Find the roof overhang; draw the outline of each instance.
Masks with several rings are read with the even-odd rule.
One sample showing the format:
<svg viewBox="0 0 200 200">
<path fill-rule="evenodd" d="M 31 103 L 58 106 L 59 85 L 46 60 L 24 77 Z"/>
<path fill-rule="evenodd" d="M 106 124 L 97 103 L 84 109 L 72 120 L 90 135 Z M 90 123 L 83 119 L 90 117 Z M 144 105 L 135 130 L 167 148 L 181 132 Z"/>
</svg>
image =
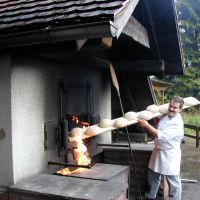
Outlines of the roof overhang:
<svg viewBox="0 0 200 200">
<path fill-rule="evenodd" d="M 114 37 L 118 38 L 122 32 L 133 12 L 135 8 L 139 1 L 140 0 L 125 0 L 119 8 L 114 11 L 112 15 L 110 13 L 109 17 L 98 19 L 98 17 L 96 21 L 92 20 L 91 22 L 89 19 L 87 24 L 85 21 L 81 22 L 81 19 L 79 24 L 76 23 L 72 25 L 66 25 L 64 26 L 60 25 L 59 27 L 51 26 L 47 26 L 36 30 L 32 29 L 29 31 L 25 31 L 23 30 L 27 28 L 22 29 L 23 31 L 15 31 L 15 29 L 10 29 L 13 22 L 13 26 L 14 27 L 19 24 L 19 28 L 23 27 L 26 27 L 26 23 L 16 22 L 13 18 L 13 21 L 8 27 L 10 31 L 10 33 L 5 32 L 5 26 L 2 32 L 0 29 L 0 49 L 16 47 L 28 45 L 42 44 L 49 43 L 53 43 L 65 41 L 87 39 L 91 38 Z M 34 23 L 30 19 L 29 23 L 33 23 L 34 27 Z M 25 20 L 29 20 L 28 18 Z"/>
<path fill-rule="evenodd" d="M 174 6 L 174 0 L 127 0 L 120 9 L 117 10 L 111 18 L 84 23 L 56 27 L 48 26 L 42 29 L 23 32 L 12 32 L 4 34 L 0 30 L 0 49 L 10 49 L 14 47 L 31 46 L 41 44 L 53 44 L 61 42 L 76 40 L 81 40 L 93 38 L 113 37 L 113 48 L 110 49 L 118 53 L 115 54 L 117 55 L 109 57 L 111 62 L 118 62 L 119 56 L 122 61 L 131 65 L 131 61 L 140 60 L 144 61 L 147 60 L 164 60 L 164 74 L 183 74 L 182 59 L 182 53 L 180 45 L 176 14 Z"/>
<path fill-rule="evenodd" d="M 134 13 L 136 17 L 145 27 L 148 31 L 152 55 L 154 58 L 165 60 L 166 67 L 165 74 L 183 74 L 183 55 L 180 41 L 180 37 L 178 25 L 177 15 L 174 0 L 144 0 L 139 2 L 138 6 Z"/>
<path fill-rule="evenodd" d="M 112 36 L 111 29 L 116 30 L 117 28 L 112 24 L 108 21 L 101 21 L 103 22 L 98 22 L 94 23 L 75 25 L 62 27 L 52 28 L 48 28 L 40 30 L 23 32 L 21 33 L 14 33 L 10 34 L 0 35 L 0 49 L 16 47 L 25 46 L 35 45 L 49 43 L 54 43 L 68 41 L 75 40 L 79 40 L 87 38 L 93 38 L 110 37 Z"/>
</svg>

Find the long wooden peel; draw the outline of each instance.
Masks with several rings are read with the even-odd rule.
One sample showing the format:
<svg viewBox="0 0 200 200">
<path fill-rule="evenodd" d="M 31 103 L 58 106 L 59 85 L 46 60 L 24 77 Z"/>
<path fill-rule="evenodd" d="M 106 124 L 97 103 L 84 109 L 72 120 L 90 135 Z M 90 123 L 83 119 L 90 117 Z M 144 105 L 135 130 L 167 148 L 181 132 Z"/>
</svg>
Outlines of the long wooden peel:
<svg viewBox="0 0 200 200">
<path fill-rule="evenodd" d="M 112 64 L 111 63 L 109 64 L 111 76 L 112 82 L 117 91 L 120 103 L 122 113 L 124 116 L 124 110 L 122 104 L 120 93 L 120 90 L 118 81 L 114 68 Z"/>
<path fill-rule="evenodd" d="M 91 137 L 96 136 L 103 133 L 114 130 L 119 129 L 119 128 L 113 126 L 110 126 L 106 128 L 101 128 L 97 125 L 99 124 L 95 124 L 85 128 L 83 128 L 83 132 L 82 139 L 88 138 Z M 135 119 L 130 121 L 126 121 L 128 122 L 122 127 L 119 127 L 122 128 L 128 126 L 133 125 L 137 123 L 138 123 L 138 118 Z M 152 113 L 152 119 L 163 115 L 162 113 L 158 112 L 154 113 Z M 86 133 L 86 131 L 90 128 L 92 128 L 94 131 L 94 133 L 89 135 L 84 134 Z M 191 107 L 193 107 L 191 106 L 184 105 L 183 108 L 184 109 Z M 158 106 L 159 107 L 168 106 L 168 103 Z M 69 137 L 69 140 L 72 141 L 75 139 L 73 137 Z M 118 118 L 112 120 L 112 121 L 114 125 L 115 120 L 120 119 Z M 197 104 L 195 105 L 194 106 L 199 105 Z"/>
<path fill-rule="evenodd" d="M 119 86 L 118 79 L 117 79 L 115 71 L 113 65 L 112 66 L 111 62 L 109 66 L 111 75 L 112 82 L 117 91 L 118 95 L 119 97 L 120 95 Z"/>
<path fill-rule="evenodd" d="M 127 136 L 127 139 L 130 152 L 132 163 L 132 165 L 134 169 L 136 181 L 138 189 L 138 191 L 141 198 L 141 192 L 140 188 L 137 174 L 135 165 L 135 161 L 133 152 L 131 146 L 130 137 L 128 131 L 127 124 L 125 124 Z M 116 89 L 117 90 L 120 103 L 122 114 L 124 117 L 124 111 L 120 95 L 119 86 L 119 85 L 115 72 L 114 68 L 110 62 L 110 68 L 111 76 L 113 84 Z M 137 123 L 137 121 L 133 122 L 136 123 Z"/>
<path fill-rule="evenodd" d="M 94 128 L 94 130 L 96 130 L 94 134 L 95 135 L 89 135 L 83 134 L 82 138 L 84 139 L 87 138 L 95 136 L 106 132 L 118 129 L 120 128 L 117 128 L 113 126 L 112 126 L 105 128 L 101 128 L 97 125 L 99 124 L 94 125 L 90 126 L 90 128 Z M 135 119 L 130 121 L 127 121 L 126 125 L 124 125 L 123 127 L 119 127 L 122 128 L 128 126 L 133 125 L 137 123 L 138 123 L 138 118 Z M 152 114 L 152 119 L 158 117 L 162 116 L 164 114 L 159 113 L 161 112 L 157 112 Z M 185 105 L 184 104 L 183 109 L 190 107 L 191 106 L 187 106 Z M 120 118 L 115 118 L 117 119 L 113 119 L 112 121 L 114 124 L 115 120 L 119 119 Z M 89 127 L 88 127 L 83 131 L 86 132 Z M 163 106 L 167 105 L 166 106 L 169 104 L 163 104 Z"/>
</svg>

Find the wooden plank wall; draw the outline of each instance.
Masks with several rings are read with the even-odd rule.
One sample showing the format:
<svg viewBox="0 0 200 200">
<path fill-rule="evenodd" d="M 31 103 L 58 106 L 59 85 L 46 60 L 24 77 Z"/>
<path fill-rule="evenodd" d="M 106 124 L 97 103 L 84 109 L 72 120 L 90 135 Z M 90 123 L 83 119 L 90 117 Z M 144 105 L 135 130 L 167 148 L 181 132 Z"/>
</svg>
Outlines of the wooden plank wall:
<svg viewBox="0 0 200 200">
<path fill-rule="evenodd" d="M 123 165 L 127 165 L 131 166 L 130 171 L 130 190 L 129 192 L 130 198 L 128 199 L 133 200 L 131 199 L 136 199 L 139 195 L 136 178 L 131 158 L 129 149 L 125 147 L 126 148 L 118 147 L 109 147 L 111 148 L 106 147 L 105 149 L 104 147 L 104 162 L 106 163 Z M 150 158 L 151 152 L 150 150 L 133 150 L 134 157 L 136 170 L 137 175 L 139 182 L 140 190 L 143 195 L 144 193 L 147 188 L 147 179 L 148 163 Z"/>
</svg>

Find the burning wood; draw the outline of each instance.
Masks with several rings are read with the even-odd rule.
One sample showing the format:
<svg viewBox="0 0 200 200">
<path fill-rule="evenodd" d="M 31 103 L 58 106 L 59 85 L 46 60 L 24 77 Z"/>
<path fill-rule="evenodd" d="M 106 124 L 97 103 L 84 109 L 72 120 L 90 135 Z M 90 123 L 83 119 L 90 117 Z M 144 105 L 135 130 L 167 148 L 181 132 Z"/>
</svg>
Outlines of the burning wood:
<svg viewBox="0 0 200 200">
<path fill-rule="evenodd" d="M 77 166 L 81 166 L 82 165 L 87 166 L 91 164 L 91 159 L 89 157 L 89 153 L 88 155 L 87 149 L 83 142 L 81 135 L 75 135 L 77 136 L 73 138 L 75 139 L 71 142 L 71 144 L 74 149 L 74 156 L 75 160 L 74 161 Z M 83 171 L 88 170 L 84 167 L 80 167 L 76 169 L 71 171 L 70 170 L 69 168 L 65 168 L 58 171 L 56 173 L 64 175 L 70 175 L 79 173 Z"/>
<path fill-rule="evenodd" d="M 81 132 L 81 138 L 83 139 L 94 136 L 98 135 L 105 132 L 114 130 L 120 128 L 135 124 L 139 121 L 137 120 L 140 119 L 150 120 L 157 117 L 164 115 L 168 113 L 168 104 L 169 103 L 158 106 L 156 105 L 152 105 L 148 106 L 146 110 L 138 112 L 138 113 L 131 111 L 127 113 L 122 117 L 109 121 L 110 122 L 105 124 L 110 124 L 108 127 L 102 126 L 102 122 L 101 122 L 98 124 L 83 128 Z M 183 109 L 200 104 L 200 101 L 193 97 L 187 97 L 185 98 L 184 99 L 184 104 Z M 72 142 L 77 139 L 75 139 L 72 134 L 69 138 L 70 142 Z M 108 121 L 107 119 L 106 122 Z M 89 131 L 89 135 L 88 133 Z"/>
<path fill-rule="evenodd" d="M 89 125 L 89 123 L 88 122 L 84 122 L 80 120 L 77 116 L 72 116 L 72 121 L 73 121 L 77 124 L 83 127 L 88 127 Z"/>
<path fill-rule="evenodd" d="M 69 163 L 64 162 L 60 162 L 48 161 L 48 165 L 60 165 L 68 167 L 74 167 L 78 168 L 76 167 L 87 168 L 89 169 L 93 166 L 91 165 L 77 165 Z"/>
<path fill-rule="evenodd" d="M 78 118 L 78 117 L 73 116 L 73 119 L 71 119 L 77 123 L 77 124 L 81 124 L 82 128 L 79 127 L 73 128 L 70 134 L 71 137 L 73 137 L 73 141 L 71 141 L 71 145 L 73 149 L 73 152 L 74 162 L 76 166 L 81 166 L 81 165 L 85 166 L 89 166 L 91 163 L 91 159 L 89 158 L 89 154 L 87 151 L 87 149 L 83 142 L 82 137 L 85 127 L 89 126 L 89 123 L 85 122 L 81 122 Z M 58 171 L 56 173 L 64 175 L 70 175 L 79 173 L 83 171 L 88 170 L 84 167 L 80 167 L 76 169 L 71 171 L 69 168 L 65 168 Z"/>
</svg>

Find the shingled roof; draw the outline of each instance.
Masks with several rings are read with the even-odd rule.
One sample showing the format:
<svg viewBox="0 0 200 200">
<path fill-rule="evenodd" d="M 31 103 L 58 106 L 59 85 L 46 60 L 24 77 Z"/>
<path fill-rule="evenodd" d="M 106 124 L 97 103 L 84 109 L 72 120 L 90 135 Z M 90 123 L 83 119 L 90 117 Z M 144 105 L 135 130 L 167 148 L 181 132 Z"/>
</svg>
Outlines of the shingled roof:
<svg viewBox="0 0 200 200">
<path fill-rule="evenodd" d="M 0 0 L 0 49 L 12 47 L 36 44 L 56 42 L 75 40 L 89 38 L 114 37 L 119 37 L 122 31 L 132 14 L 139 0 L 28 0 Z"/>
<path fill-rule="evenodd" d="M 72 24 L 75 25 L 92 22 L 96 22 L 110 20 L 114 20 L 115 16 L 126 7 L 126 6 L 131 0 L 67 0 L 44 0 L 40 1 L 36 0 L 0 0 L 0 30 L 7 32 L 9 31 L 18 32 L 26 30 L 34 30 L 40 28 L 54 27 L 70 25 Z"/>
</svg>

